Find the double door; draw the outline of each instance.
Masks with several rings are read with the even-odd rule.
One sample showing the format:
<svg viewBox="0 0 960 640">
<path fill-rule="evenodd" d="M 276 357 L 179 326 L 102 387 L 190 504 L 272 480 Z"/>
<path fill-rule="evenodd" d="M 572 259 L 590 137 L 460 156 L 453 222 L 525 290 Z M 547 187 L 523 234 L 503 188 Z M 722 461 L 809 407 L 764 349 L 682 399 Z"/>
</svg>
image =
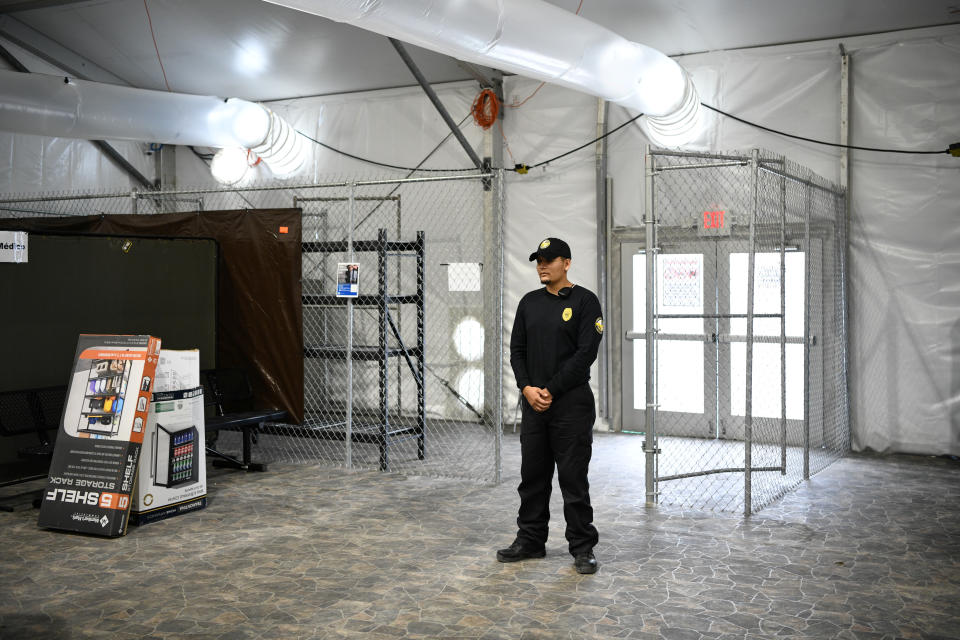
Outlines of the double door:
<svg viewBox="0 0 960 640">
<path fill-rule="evenodd" d="M 748 258 L 744 243 L 725 238 L 692 238 L 660 243 L 654 284 L 657 302 L 656 389 L 657 435 L 712 439 L 743 440 L 746 409 Z M 816 241 L 809 248 L 789 247 L 784 251 L 756 252 L 754 270 L 754 329 L 751 389 L 754 440 L 780 444 L 801 444 L 808 383 L 805 376 L 804 327 L 807 318 L 805 280 L 810 254 L 820 252 Z M 646 259 L 642 243 L 623 243 L 623 325 L 627 331 L 623 356 L 623 430 L 641 432 L 645 429 L 646 391 Z"/>
</svg>

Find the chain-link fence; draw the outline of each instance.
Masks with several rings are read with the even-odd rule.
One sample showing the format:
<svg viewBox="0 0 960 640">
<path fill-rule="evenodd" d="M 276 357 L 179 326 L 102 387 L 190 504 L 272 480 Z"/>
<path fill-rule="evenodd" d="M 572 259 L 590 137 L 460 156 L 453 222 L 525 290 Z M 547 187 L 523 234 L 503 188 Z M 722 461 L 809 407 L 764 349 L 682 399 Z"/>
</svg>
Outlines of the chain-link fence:
<svg viewBox="0 0 960 640">
<path fill-rule="evenodd" d="M 500 481 L 500 388 L 502 263 L 500 174 L 461 174 L 406 178 L 331 180 L 322 184 L 292 185 L 280 182 L 239 188 L 125 193 L 63 193 L 0 197 L 1 217 L 33 217 L 218 211 L 244 209 L 251 216 L 264 209 L 297 208 L 301 210 L 302 272 L 303 422 L 270 425 L 257 432 L 253 454 L 260 461 L 316 463 L 405 473 L 459 477 L 488 482 Z M 219 433 L 216 448 L 227 453 L 240 453 L 240 433 Z"/>
<path fill-rule="evenodd" d="M 694 154 L 654 151 L 648 156 L 648 234 L 657 250 L 647 257 L 643 274 L 646 300 L 654 301 L 649 313 L 641 303 L 642 318 L 635 318 L 633 338 L 646 343 L 648 323 L 653 327 L 653 351 L 646 371 L 648 406 L 647 447 L 654 493 L 662 503 L 726 511 L 755 512 L 844 454 L 849 448 L 844 290 L 845 206 L 843 191 L 802 167 L 771 154 Z"/>
</svg>

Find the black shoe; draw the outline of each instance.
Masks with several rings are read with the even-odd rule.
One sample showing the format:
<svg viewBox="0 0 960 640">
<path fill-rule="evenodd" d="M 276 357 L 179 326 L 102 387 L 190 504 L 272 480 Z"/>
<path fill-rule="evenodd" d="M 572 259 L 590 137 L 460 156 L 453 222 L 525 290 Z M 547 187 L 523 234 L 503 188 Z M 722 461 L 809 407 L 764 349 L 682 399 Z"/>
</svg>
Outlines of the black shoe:
<svg viewBox="0 0 960 640">
<path fill-rule="evenodd" d="M 516 541 L 507 548 L 498 550 L 496 554 L 497 560 L 504 563 L 521 561 L 526 559 L 545 558 L 545 549 L 531 549 L 524 546 L 520 542 Z"/>
<path fill-rule="evenodd" d="M 574 565 L 578 573 L 583 574 L 593 574 L 597 572 L 599 565 L 592 551 L 590 551 L 575 555 Z"/>
</svg>

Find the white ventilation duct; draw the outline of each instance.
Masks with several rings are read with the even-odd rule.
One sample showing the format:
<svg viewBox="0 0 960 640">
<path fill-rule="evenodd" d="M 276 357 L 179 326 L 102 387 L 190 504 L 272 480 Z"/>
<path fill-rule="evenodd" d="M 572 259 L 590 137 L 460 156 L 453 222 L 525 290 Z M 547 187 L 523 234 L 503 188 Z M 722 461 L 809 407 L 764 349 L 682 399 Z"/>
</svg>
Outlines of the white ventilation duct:
<svg viewBox="0 0 960 640">
<path fill-rule="evenodd" d="M 699 119 L 699 98 L 688 74 L 675 62 L 659 51 L 630 41 L 599 25 L 541 0 L 265 0 L 270 2 L 349 24 L 463 60 L 542 80 L 591 94 L 646 114 L 645 131 L 659 144 L 676 147 L 694 137 Z"/>
<path fill-rule="evenodd" d="M 169 144 L 250 149 L 261 157 L 274 174 L 281 177 L 295 172 L 302 164 L 304 155 L 302 141 L 289 124 L 261 105 L 243 100 L 146 90 L 48 75 L 0 70 L 0 130 L 12 132 L 65 138 L 127 140 Z"/>
</svg>

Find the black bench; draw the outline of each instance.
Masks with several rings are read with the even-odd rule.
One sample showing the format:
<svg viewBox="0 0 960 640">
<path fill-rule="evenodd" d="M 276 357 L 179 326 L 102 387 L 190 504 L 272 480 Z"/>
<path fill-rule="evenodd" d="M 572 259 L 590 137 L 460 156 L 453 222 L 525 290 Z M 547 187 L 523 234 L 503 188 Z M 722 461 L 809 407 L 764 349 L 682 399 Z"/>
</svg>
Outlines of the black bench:
<svg viewBox="0 0 960 640">
<path fill-rule="evenodd" d="M 53 453 L 53 441 L 58 431 L 67 391 L 65 387 L 46 387 L 31 389 L 0 392 L 0 436 L 12 437 L 33 434 L 37 437 L 37 444 L 17 449 L 18 460 L 4 464 L 0 487 L 8 486 L 47 477 Z M 0 511 L 12 511 L 13 507 L 0 503 Z"/>
<path fill-rule="evenodd" d="M 244 371 L 235 369 L 214 369 L 201 371 L 201 382 L 204 389 L 205 419 L 205 431 L 208 436 L 206 448 L 207 453 L 217 458 L 212 461 L 214 466 L 240 469 L 247 471 L 266 471 L 266 464 L 251 462 L 251 448 L 257 434 L 266 424 L 286 421 L 288 417 L 287 411 L 274 409 L 254 409 L 253 394 L 249 379 Z M 242 431 L 242 458 L 239 460 L 215 449 L 217 434 L 221 430 Z"/>
</svg>

